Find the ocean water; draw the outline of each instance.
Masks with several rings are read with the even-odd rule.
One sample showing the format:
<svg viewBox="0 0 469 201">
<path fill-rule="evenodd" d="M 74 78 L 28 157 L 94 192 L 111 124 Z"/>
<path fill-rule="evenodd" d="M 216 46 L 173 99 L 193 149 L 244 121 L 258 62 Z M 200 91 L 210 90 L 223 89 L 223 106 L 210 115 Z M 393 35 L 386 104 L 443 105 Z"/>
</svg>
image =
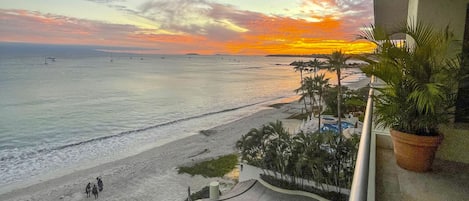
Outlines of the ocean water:
<svg viewBox="0 0 469 201">
<path fill-rule="evenodd" d="M 196 134 L 200 131 L 241 118 L 263 109 L 266 105 L 295 95 L 293 91 L 299 85 L 299 75 L 287 64 L 302 58 L 251 56 L 236 56 L 216 55 L 212 56 L 192 55 L 146 55 L 100 52 L 91 47 L 51 46 L 38 45 L 0 44 L 0 188 L 17 183 L 61 171 L 88 167 L 135 154 L 148 149 L 183 137 Z M 56 57 L 54 61 L 46 57 Z"/>
</svg>

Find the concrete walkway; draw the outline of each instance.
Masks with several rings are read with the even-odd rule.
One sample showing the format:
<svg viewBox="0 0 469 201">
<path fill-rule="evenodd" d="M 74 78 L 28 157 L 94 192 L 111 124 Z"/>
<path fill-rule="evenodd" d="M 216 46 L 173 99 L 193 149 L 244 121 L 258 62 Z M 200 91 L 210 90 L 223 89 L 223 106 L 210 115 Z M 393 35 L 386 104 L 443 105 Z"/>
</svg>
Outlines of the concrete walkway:
<svg viewBox="0 0 469 201">
<path fill-rule="evenodd" d="M 309 201 L 327 201 L 327 200 L 317 195 L 303 191 L 289 190 L 282 189 L 271 185 L 259 178 L 263 171 L 259 168 L 245 164 L 241 167 L 240 170 L 239 183 L 229 192 L 220 196 L 218 200 L 241 201 Z M 211 199 L 204 199 L 204 201 L 207 201 Z"/>
<path fill-rule="evenodd" d="M 241 187 L 236 187 L 232 190 L 237 192 L 231 192 L 225 195 L 223 195 L 217 200 L 242 201 L 319 201 L 317 200 L 306 196 L 298 195 L 294 195 L 282 193 L 273 190 L 264 186 L 261 182 L 254 180 L 249 180 L 251 181 L 246 181 L 238 183 Z M 203 200 L 209 200 L 208 198 Z"/>
<path fill-rule="evenodd" d="M 405 170 L 397 166 L 393 150 L 380 147 L 378 147 L 376 158 L 376 200 L 383 201 L 465 201 L 469 200 L 469 164 L 458 163 L 436 159 L 434 162 L 432 171 L 424 173 L 417 173 Z"/>
</svg>

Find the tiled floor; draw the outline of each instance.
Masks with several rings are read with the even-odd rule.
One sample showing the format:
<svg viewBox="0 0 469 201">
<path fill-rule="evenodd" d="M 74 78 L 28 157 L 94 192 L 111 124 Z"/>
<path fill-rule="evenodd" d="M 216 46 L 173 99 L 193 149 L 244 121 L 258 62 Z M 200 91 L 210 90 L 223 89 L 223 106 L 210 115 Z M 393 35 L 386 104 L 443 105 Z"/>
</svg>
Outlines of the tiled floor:
<svg viewBox="0 0 469 201">
<path fill-rule="evenodd" d="M 424 173 L 417 173 L 405 170 L 397 166 L 394 156 L 393 150 L 378 147 L 376 157 L 376 200 L 379 201 L 469 201 L 469 164 L 458 163 L 454 162 L 440 160 L 436 159 L 433 165 L 432 171 Z"/>
</svg>

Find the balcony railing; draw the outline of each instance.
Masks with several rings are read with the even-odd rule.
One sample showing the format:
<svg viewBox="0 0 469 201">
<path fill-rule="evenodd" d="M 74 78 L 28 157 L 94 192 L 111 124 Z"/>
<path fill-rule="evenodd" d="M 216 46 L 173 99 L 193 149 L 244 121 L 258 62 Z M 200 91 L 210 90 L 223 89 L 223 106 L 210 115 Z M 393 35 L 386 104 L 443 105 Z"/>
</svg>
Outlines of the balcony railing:
<svg viewBox="0 0 469 201">
<path fill-rule="evenodd" d="M 374 93 L 373 84 L 376 78 L 372 77 L 370 83 L 370 88 L 368 96 L 367 104 L 360 141 L 354 173 L 349 200 L 350 201 L 375 201 L 375 172 L 376 166 L 375 162 L 376 154 L 376 137 L 372 133 L 373 100 L 372 98 Z"/>
</svg>

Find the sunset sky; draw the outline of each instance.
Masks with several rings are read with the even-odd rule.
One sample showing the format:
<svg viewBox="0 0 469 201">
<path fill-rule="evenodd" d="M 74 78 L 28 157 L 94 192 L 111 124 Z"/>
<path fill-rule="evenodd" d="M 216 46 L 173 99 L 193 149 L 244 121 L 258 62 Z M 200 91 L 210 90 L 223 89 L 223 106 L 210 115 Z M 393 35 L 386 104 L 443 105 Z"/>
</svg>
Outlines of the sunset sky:
<svg viewBox="0 0 469 201">
<path fill-rule="evenodd" d="M 1 0 L 0 5 L 0 42 L 22 42 L 33 43 L 95 45 L 144 48 L 148 53 L 171 54 L 197 53 L 202 54 L 246 54 L 251 55 L 274 54 L 300 54 L 329 53 L 335 50 L 342 50 L 348 53 L 357 53 L 371 51 L 374 46 L 364 41 L 355 41 L 356 35 L 364 25 L 370 25 L 373 21 L 373 0 L 66 0 Z"/>
</svg>

